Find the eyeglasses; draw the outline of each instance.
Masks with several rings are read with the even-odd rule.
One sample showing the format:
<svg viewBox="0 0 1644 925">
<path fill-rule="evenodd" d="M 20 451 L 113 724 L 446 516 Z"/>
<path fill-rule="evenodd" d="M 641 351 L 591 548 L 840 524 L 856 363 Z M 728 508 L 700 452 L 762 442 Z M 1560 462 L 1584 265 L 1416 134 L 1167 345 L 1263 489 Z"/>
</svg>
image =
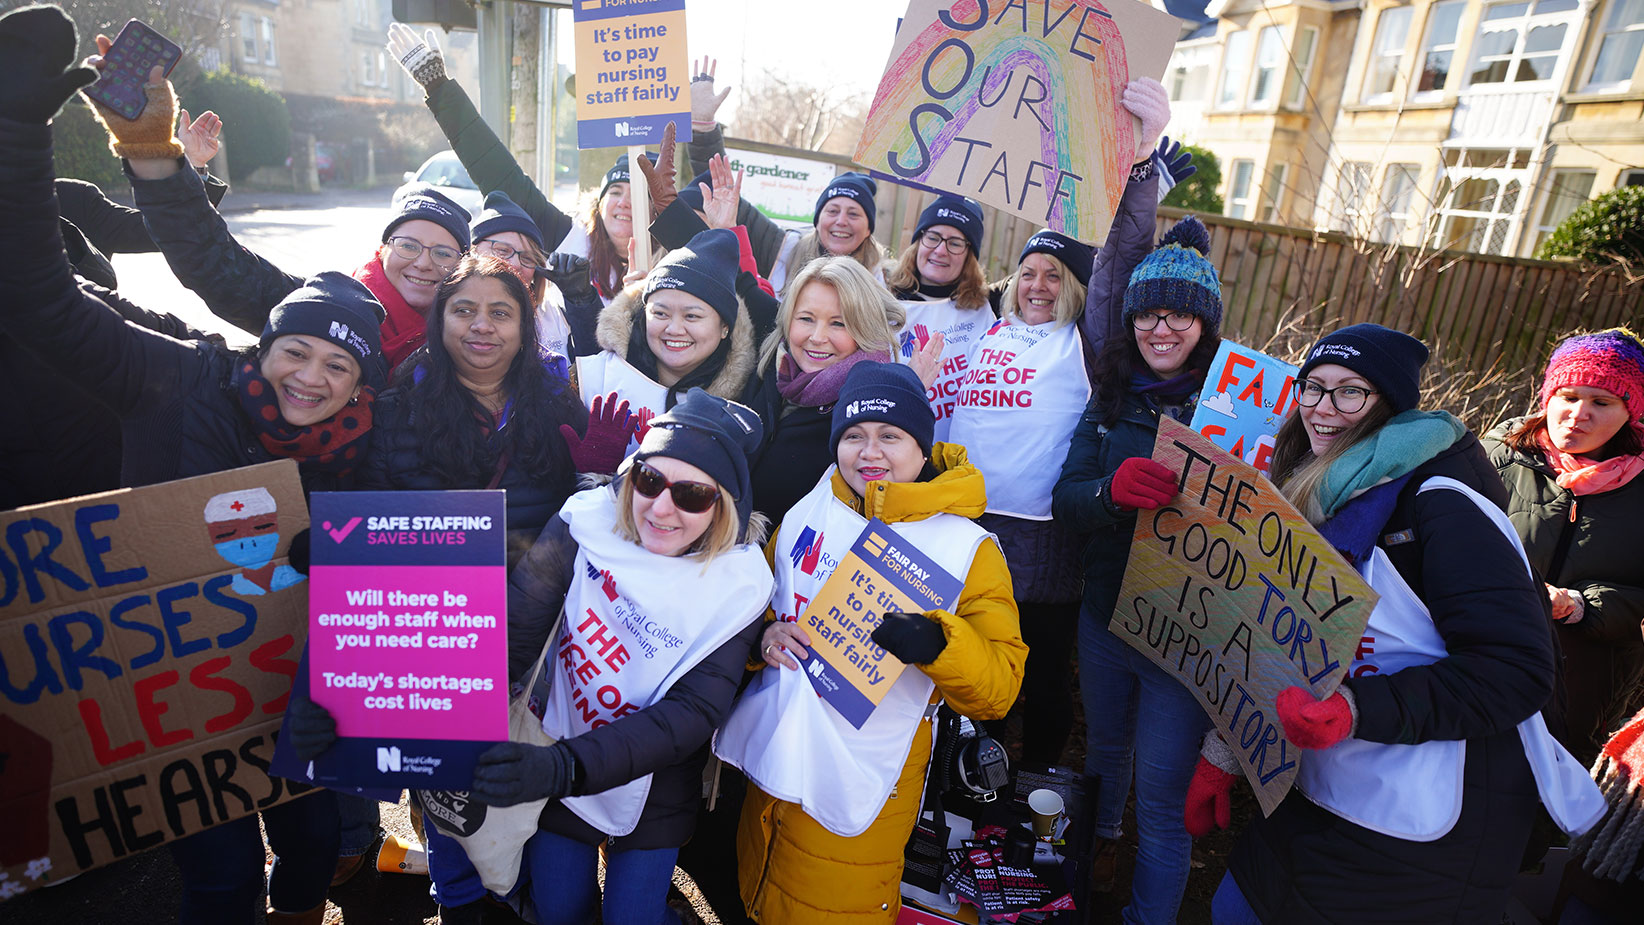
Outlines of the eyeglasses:
<svg viewBox="0 0 1644 925">
<path fill-rule="evenodd" d="M 1335 409 L 1344 414 L 1353 414 L 1363 409 L 1369 397 L 1377 392 L 1358 386 L 1341 386 L 1331 389 L 1324 388 L 1316 382 L 1305 379 L 1297 382 L 1293 386 L 1298 403 L 1306 407 L 1316 407 L 1328 394 Z"/>
<path fill-rule="evenodd" d="M 1169 330 L 1180 332 L 1188 329 L 1192 324 L 1196 316 L 1188 312 L 1182 311 L 1176 311 L 1166 314 L 1144 311 L 1133 316 L 1131 323 L 1136 330 L 1150 331 L 1155 329 L 1160 321 L 1164 321 Z"/>
<path fill-rule="evenodd" d="M 542 266 L 541 260 L 524 250 L 518 249 L 506 243 L 490 239 L 487 239 L 476 243 L 476 249 L 482 248 L 491 254 L 505 261 L 513 260 L 524 269 L 535 270 Z"/>
<path fill-rule="evenodd" d="M 960 237 L 948 238 L 935 231 L 931 230 L 924 233 L 921 238 L 921 243 L 927 247 L 934 249 L 945 245 L 948 254 L 961 255 L 965 253 L 969 246 L 967 239 Z"/>
<path fill-rule="evenodd" d="M 461 259 L 461 251 L 442 245 L 429 246 L 413 238 L 402 236 L 396 236 L 388 239 L 396 254 L 405 260 L 414 261 L 420 258 L 425 249 L 429 251 L 435 264 L 448 269 L 456 264 Z"/>
<path fill-rule="evenodd" d="M 637 462 L 629 476 L 630 482 L 637 493 L 647 498 L 657 498 L 665 489 L 670 491 L 674 505 L 683 512 L 693 514 L 703 513 L 713 508 L 720 498 L 720 491 L 714 484 L 692 481 L 670 481 L 658 470 L 643 462 Z"/>
</svg>

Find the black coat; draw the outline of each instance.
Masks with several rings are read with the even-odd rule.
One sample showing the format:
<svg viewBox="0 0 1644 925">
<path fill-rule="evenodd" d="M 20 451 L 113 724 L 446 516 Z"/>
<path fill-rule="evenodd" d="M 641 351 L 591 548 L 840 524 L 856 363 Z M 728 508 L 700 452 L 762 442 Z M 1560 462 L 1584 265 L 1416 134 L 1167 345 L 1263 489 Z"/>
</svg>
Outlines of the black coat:
<svg viewBox="0 0 1644 925">
<path fill-rule="evenodd" d="M 653 786 L 634 832 L 611 841 L 617 848 L 677 848 L 691 838 L 702 799 L 701 782 L 711 735 L 728 713 L 744 674 L 746 660 L 764 626 L 756 618 L 672 685 L 662 699 L 641 710 L 564 741 L 576 759 L 580 772 L 580 793 L 598 793 L 651 773 Z M 509 578 L 509 679 L 521 682 L 543 650 L 560 615 L 579 547 L 565 521 L 555 516 Z M 556 801 L 546 807 L 539 821 L 541 828 L 591 845 L 608 838 Z"/>
<path fill-rule="evenodd" d="M 763 513 L 774 523 L 780 523 L 794 505 L 814 488 L 835 459 L 829 448 L 833 403 L 817 407 L 804 407 L 785 402 L 777 388 L 777 373 L 772 370 L 749 382 L 742 402 L 759 414 L 765 427 L 765 439 L 750 464 L 750 482 L 754 509 Z"/>
</svg>

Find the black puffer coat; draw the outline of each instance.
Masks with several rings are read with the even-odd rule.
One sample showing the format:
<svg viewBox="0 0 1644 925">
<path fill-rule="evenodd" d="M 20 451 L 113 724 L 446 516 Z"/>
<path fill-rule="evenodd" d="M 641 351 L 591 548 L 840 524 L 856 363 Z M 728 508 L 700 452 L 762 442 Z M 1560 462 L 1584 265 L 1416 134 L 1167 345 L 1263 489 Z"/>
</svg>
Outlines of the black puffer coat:
<svg viewBox="0 0 1644 925">
<path fill-rule="evenodd" d="M 1503 423 L 1485 437 L 1485 445 L 1510 495 L 1506 507 L 1533 565 L 1547 583 L 1580 592 L 1584 602 L 1584 617 L 1574 625 L 1559 623 L 1555 627 L 1564 658 L 1563 677 L 1568 696 L 1565 744 L 1585 765 L 1591 765 L 1611 729 L 1644 706 L 1644 687 L 1639 684 L 1644 668 L 1644 534 L 1644 477 L 1612 491 L 1578 497 L 1557 484 L 1556 475 L 1541 453 L 1524 453 L 1501 442 L 1521 421 Z"/>
<path fill-rule="evenodd" d="M 816 408 L 787 403 L 778 391 L 776 371 L 767 369 L 764 375 L 749 382 L 741 401 L 759 414 L 765 426 L 765 440 L 750 463 L 750 482 L 754 509 L 763 513 L 774 523 L 780 523 L 795 504 L 813 489 L 835 459 L 829 448 L 832 420 L 833 402 Z"/>
</svg>

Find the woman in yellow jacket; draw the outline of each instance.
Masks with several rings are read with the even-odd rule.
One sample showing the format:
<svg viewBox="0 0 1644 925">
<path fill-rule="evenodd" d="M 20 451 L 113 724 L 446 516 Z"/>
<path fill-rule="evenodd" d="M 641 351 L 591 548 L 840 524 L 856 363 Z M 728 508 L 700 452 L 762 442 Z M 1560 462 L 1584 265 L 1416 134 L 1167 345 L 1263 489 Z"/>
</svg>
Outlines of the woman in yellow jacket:
<svg viewBox="0 0 1644 925">
<path fill-rule="evenodd" d="M 898 915 L 904 846 L 915 824 L 930 754 L 934 705 L 944 700 L 959 713 L 980 720 L 1003 717 L 1017 698 L 1026 656 L 1008 571 L 996 541 L 970 520 L 987 507 L 983 479 L 957 444 L 932 444 L 934 417 L 919 378 L 905 365 L 864 363 L 851 371 L 833 411 L 831 442 L 837 464 L 789 513 L 770 548 L 778 585 L 754 667 L 763 669 L 744 693 L 716 739 L 715 753 L 744 772 L 752 785 L 743 808 L 737 842 L 741 893 L 750 918 L 769 923 L 893 922 Z M 853 654 L 876 669 L 899 660 L 908 665 L 865 719 L 856 724 L 818 695 L 800 668 L 813 637 L 797 622 L 873 517 L 892 526 L 891 543 L 904 543 L 964 582 L 953 610 L 874 616 L 870 606 L 864 624 L 878 623 L 869 640 L 856 637 Z M 813 676 L 825 666 L 817 662 L 802 667 Z"/>
</svg>

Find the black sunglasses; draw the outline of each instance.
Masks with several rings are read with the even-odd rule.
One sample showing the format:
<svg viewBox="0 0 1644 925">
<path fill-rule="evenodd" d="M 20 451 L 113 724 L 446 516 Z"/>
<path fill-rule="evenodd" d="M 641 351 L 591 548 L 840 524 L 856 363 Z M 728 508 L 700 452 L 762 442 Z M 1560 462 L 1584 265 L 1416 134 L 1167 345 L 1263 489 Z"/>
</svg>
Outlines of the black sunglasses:
<svg viewBox="0 0 1644 925">
<path fill-rule="evenodd" d="M 714 484 L 692 481 L 669 481 L 661 472 L 644 462 L 637 462 L 629 476 L 635 492 L 647 498 L 657 498 L 665 489 L 670 491 L 674 505 L 684 513 L 698 514 L 711 510 L 720 498 L 719 488 Z"/>
</svg>

